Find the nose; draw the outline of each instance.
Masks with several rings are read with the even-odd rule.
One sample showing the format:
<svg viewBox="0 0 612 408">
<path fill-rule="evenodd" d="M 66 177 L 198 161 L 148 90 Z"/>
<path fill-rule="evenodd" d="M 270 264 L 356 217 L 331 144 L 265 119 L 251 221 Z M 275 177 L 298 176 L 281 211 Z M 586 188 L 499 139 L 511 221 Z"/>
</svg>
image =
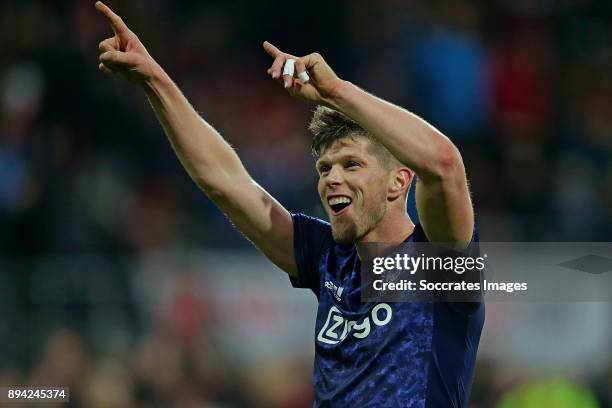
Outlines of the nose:
<svg viewBox="0 0 612 408">
<path fill-rule="evenodd" d="M 330 186 L 333 186 L 341 184 L 344 181 L 343 174 L 342 170 L 340 166 L 335 165 L 331 167 L 331 168 L 326 176 L 326 184 Z"/>
</svg>

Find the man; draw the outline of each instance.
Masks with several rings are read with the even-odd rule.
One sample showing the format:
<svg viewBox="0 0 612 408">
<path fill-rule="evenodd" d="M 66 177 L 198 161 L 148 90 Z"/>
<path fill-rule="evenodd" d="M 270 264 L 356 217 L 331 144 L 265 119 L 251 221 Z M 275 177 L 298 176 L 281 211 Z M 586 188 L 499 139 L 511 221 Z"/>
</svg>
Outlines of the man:
<svg viewBox="0 0 612 408">
<path fill-rule="evenodd" d="M 287 272 L 294 286 L 313 289 L 319 300 L 315 339 L 316 347 L 314 378 L 317 406 L 428 407 L 466 407 L 470 389 L 476 352 L 484 319 L 484 309 L 481 303 L 459 304 L 425 302 L 383 303 L 361 303 L 360 255 L 369 243 L 443 242 L 465 247 L 473 240 L 474 217 L 463 164 L 459 153 L 449 139 L 419 117 L 367 93 L 348 82 L 341 80 L 317 53 L 298 58 L 282 52 L 266 41 L 263 47 L 274 60 L 267 73 L 292 95 L 319 105 L 310 127 L 314 134 L 313 150 L 319 157 L 316 167 L 319 174 L 318 191 L 331 223 L 298 214 L 291 214 L 249 176 L 235 152 L 214 129 L 197 114 L 177 87 L 120 18 L 100 1 L 95 5 L 110 21 L 115 36 L 100 42 L 100 69 L 107 73 L 121 73 L 129 80 L 142 86 L 179 159 L 192 178 L 250 241 L 277 266 Z M 414 225 L 406 212 L 406 198 L 415 173 L 419 178 L 416 193 L 420 224 Z M 299 80 L 281 71 L 289 59 L 294 59 Z"/>
</svg>

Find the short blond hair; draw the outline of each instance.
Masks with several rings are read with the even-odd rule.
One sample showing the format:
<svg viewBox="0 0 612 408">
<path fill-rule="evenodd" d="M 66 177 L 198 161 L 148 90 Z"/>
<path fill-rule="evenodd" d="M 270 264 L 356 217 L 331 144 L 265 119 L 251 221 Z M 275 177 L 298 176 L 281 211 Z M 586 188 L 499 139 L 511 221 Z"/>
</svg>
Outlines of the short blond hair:
<svg viewBox="0 0 612 408">
<path fill-rule="evenodd" d="M 365 129 L 352 119 L 340 112 L 324 106 L 318 106 L 315 110 L 308 128 L 313 135 L 313 139 L 311 145 L 311 149 L 313 156 L 318 157 L 337 140 L 345 138 L 363 137 L 368 139 L 371 143 L 372 148 L 372 152 L 380 158 L 386 166 L 400 164 L 387 148 L 370 135 Z"/>
</svg>

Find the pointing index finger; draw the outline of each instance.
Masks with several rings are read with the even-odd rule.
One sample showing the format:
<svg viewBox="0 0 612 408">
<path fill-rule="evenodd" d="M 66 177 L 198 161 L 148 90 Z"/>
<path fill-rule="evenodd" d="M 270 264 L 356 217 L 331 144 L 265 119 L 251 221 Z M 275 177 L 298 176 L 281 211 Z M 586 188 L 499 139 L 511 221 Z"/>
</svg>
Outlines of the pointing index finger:
<svg viewBox="0 0 612 408">
<path fill-rule="evenodd" d="M 114 32 L 119 35 L 126 33 L 130 30 L 128 28 L 121 18 L 110 9 L 110 8 L 100 1 L 97 1 L 95 4 L 96 9 L 107 17 Z"/>
<path fill-rule="evenodd" d="M 282 52 L 276 47 L 269 42 L 267 41 L 266 40 L 263 44 L 264 49 L 270 56 L 274 58 L 278 56 L 280 54 L 282 54 Z"/>
</svg>

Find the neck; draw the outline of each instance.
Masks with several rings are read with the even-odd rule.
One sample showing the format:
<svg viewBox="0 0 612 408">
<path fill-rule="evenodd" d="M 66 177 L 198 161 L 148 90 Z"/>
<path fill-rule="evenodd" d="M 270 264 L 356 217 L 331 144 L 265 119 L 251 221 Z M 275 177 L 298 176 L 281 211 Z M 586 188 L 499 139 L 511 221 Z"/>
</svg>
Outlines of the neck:
<svg viewBox="0 0 612 408">
<path fill-rule="evenodd" d="M 389 213 L 385 215 L 376 227 L 369 232 L 360 240 L 356 244 L 357 252 L 360 258 L 365 254 L 367 245 L 374 243 L 385 245 L 393 246 L 401 244 L 414 230 L 414 224 L 406 212 L 404 211 L 395 215 Z"/>
</svg>

